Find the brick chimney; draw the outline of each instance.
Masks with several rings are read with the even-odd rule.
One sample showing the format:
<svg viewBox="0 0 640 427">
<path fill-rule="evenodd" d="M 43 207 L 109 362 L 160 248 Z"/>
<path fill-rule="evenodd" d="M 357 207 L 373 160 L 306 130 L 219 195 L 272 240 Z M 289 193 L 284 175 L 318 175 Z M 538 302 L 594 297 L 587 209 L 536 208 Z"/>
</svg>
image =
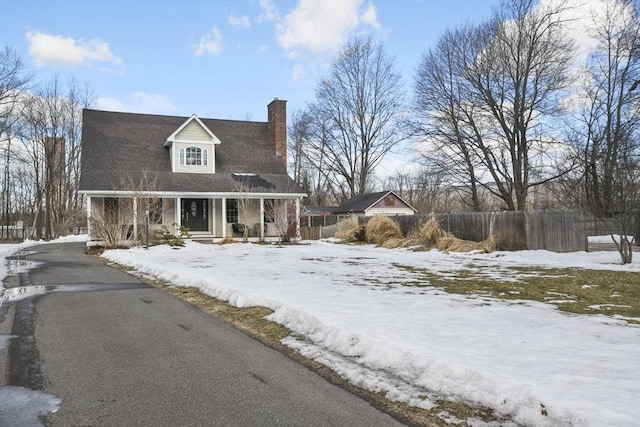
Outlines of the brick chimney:
<svg viewBox="0 0 640 427">
<path fill-rule="evenodd" d="M 272 102 L 268 104 L 268 127 L 271 139 L 275 145 L 276 154 L 280 155 L 285 166 L 286 169 L 287 165 L 287 137 L 286 133 L 287 129 L 286 120 L 286 100 L 280 100 L 276 97 Z"/>
</svg>

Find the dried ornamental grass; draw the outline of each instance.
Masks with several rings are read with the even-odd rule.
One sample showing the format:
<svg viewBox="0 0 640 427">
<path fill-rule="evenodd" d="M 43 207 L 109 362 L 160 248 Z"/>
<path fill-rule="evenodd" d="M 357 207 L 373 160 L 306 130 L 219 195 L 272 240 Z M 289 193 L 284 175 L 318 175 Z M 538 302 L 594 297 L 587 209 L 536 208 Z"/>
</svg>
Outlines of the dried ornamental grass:
<svg viewBox="0 0 640 427">
<path fill-rule="evenodd" d="M 403 235 L 397 223 L 387 216 L 381 215 L 377 215 L 369 220 L 366 227 L 366 241 L 377 245 L 378 246 L 383 246 L 386 241 L 392 239 L 402 239 Z"/>
<path fill-rule="evenodd" d="M 497 243 L 496 239 L 492 233 L 487 239 L 479 243 L 482 243 L 482 250 L 486 253 L 490 253 L 495 251 L 497 247 Z"/>
<path fill-rule="evenodd" d="M 503 251 L 514 251 L 527 249 L 527 242 L 526 238 L 518 229 L 509 225 L 499 228 L 495 234 L 495 247 Z"/>
<path fill-rule="evenodd" d="M 358 225 L 354 223 L 352 226 L 336 232 L 335 237 L 344 241 L 348 243 L 361 242 L 365 241 L 365 226 Z"/>
<path fill-rule="evenodd" d="M 401 230 L 398 224 L 387 216 L 379 215 L 370 219 L 366 226 L 351 224 L 351 227 L 337 232 L 334 236 L 348 243 L 365 241 L 387 249 L 404 248 L 415 246 L 434 247 L 443 252 L 458 252 L 481 251 L 488 253 L 495 251 L 497 243 L 496 238 L 492 235 L 486 240 L 478 242 L 463 240 L 456 237 L 452 234 L 443 230 L 432 213 L 427 223 L 420 229 L 414 230 L 407 238 L 403 238 Z"/>
<path fill-rule="evenodd" d="M 431 214 L 429 220 L 421 230 L 416 239 L 423 241 L 420 243 L 431 247 L 435 247 L 439 250 L 445 252 L 466 252 L 478 250 L 488 253 L 494 251 L 496 246 L 496 240 L 491 236 L 486 240 L 481 242 L 477 242 L 459 239 L 452 234 L 443 230 L 433 214 Z"/>
<path fill-rule="evenodd" d="M 413 246 L 410 240 L 401 238 L 393 237 L 392 238 L 385 240 L 380 246 L 387 249 L 393 249 L 406 247 Z"/>
<path fill-rule="evenodd" d="M 433 214 L 431 214 L 429 219 L 425 225 L 421 230 L 421 237 L 423 241 L 423 244 L 430 246 L 437 246 L 440 241 L 445 238 L 453 237 L 452 233 L 445 232 L 435 218 Z"/>
</svg>

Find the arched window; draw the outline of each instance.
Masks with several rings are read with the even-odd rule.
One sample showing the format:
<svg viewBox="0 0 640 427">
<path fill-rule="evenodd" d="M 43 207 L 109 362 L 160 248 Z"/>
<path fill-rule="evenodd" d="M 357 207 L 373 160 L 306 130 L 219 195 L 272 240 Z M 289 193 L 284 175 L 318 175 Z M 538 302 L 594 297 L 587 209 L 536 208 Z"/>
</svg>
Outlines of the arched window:
<svg viewBox="0 0 640 427">
<path fill-rule="evenodd" d="M 198 166 L 202 165 L 207 166 L 207 150 L 191 146 L 193 147 L 181 148 L 180 151 L 180 165 L 186 165 L 191 166 L 193 165 Z"/>
</svg>

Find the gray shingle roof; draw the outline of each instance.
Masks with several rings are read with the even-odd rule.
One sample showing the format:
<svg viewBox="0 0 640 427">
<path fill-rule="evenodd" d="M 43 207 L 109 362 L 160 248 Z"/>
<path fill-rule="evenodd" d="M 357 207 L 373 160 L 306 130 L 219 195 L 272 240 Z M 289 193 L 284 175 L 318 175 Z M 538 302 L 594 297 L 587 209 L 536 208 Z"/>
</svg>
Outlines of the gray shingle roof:
<svg viewBox="0 0 640 427">
<path fill-rule="evenodd" d="M 236 191 L 238 187 L 238 173 L 249 173 L 259 175 L 252 178 L 252 191 L 263 193 L 304 193 L 288 175 L 281 157 L 277 155 L 269 134 L 266 122 L 257 122 L 211 119 L 200 119 L 222 142 L 215 146 L 215 174 L 172 173 L 171 169 L 169 148 L 163 146 L 168 136 L 186 121 L 188 117 L 111 112 L 85 109 L 83 113 L 83 126 L 80 191 L 131 191 L 132 183 L 155 181 L 153 191 L 182 192 L 227 192 Z"/>
<path fill-rule="evenodd" d="M 392 191 L 388 190 L 379 192 L 359 195 L 353 197 L 345 202 L 334 211 L 335 214 L 345 214 L 353 212 L 358 213 L 363 212 L 390 193 L 394 194 L 395 196 L 409 207 L 415 210 L 414 208 Z"/>
<path fill-rule="evenodd" d="M 346 213 L 353 212 L 363 212 L 369 207 L 375 203 L 388 193 L 390 191 L 381 191 L 383 192 L 372 193 L 355 196 L 350 199 L 346 201 L 339 207 L 335 211 L 336 214 Z"/>
</svg>

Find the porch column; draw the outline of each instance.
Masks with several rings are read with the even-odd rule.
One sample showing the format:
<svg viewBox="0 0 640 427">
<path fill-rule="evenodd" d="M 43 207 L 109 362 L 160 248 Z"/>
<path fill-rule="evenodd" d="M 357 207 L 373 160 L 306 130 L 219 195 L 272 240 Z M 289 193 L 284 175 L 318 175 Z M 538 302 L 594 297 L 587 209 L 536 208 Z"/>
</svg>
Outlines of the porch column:
<svg viewBox="0 0 640 427">
<path fill-rule="evenodd" d="M 133 213 L 133 236 L 134 240 L 137 240 L 138 232 L 137 233 L 138 223 L 138 211 L 137 207 L 138 203 L 138 199 L 137 197 L 133 197 L 132 205 Z"/>
<path fill-rule="evenodd" d="M 174 234 L 179 236 L 180 234 L 181 220 L 181 198 L 176 196 L 175 200 L 174 219 L 174 223 L 176 224 L 174 232 Z"/>
<path fill-rule="evenodd" d="M 226 198 L 222 198 L 222 204 L 221 208 L 222 214 L 222 221 L 221 219 L 222 227 L 222 238 L 225 239 L 226 237 L 227 226 L 226 217 L 227 219 L 226 210 Z"/>
<path fill-rule="evenodd" d="M 296 198 L 296 237 L 299 241 L 300 237 L 300 219 L 301 209 L 300 198 Z"/>
<path fill-rule="evenodd" d="M 265 236 L 264 211 L 264 199 L 260 197 L 260 234 L 261 240 L 265 240 Z"/>
<path fill-rule="evenodd" d="M 86 204 L 87 202 L 86 208 L 87 228 L 88 240 L 90 241 L 92 240 L 91 213 L 92 215 L 91 208 L 92 200 L 91 196 L 86 196 Z"/>
</svg>

